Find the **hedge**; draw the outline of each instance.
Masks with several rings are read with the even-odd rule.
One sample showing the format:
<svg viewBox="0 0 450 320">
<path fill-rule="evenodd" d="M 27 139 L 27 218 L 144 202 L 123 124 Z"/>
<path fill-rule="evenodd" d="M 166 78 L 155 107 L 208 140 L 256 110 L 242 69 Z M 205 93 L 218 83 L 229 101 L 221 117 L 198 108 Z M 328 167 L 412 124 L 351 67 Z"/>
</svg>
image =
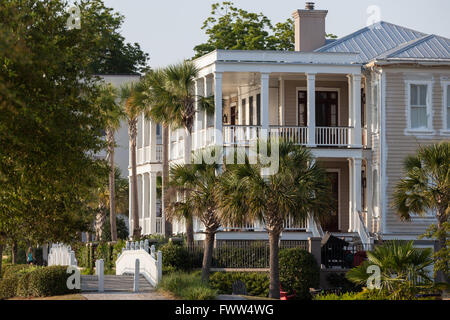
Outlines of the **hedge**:
<svg viewBox="0 0 450 320">
<path fill-rule="evenodd" d="M 313 255 L 307 251 L 297 248 L 290 249 L 285 249 L 280 251 L 279 256 L 279 267 L 280 281 L 282 289 L 291 293 L 296 292 L 296 299 L 312 299 L 309 288 L 315 288 L 319 286 L 320 278 L 320 269 Z"/>
<path fill-rule="evenodd" d="M 17 296 L 24 297 L 37 297 L 61 295 L 78 292 L 80 290 L 69 290 L 67 287 L 67 279 L 71 275 L 67 273 L 67 266 L 36 267 L 28 268 L 21 268 L 18 266 L 14 268 L 10 267 L 5 272 L 4 276 L 0 281 L 0 299 L 5 299 Z"/>
<path fill-rule="evenodd" d="M 211 288 L 218 290 L 222 294 L 232 294 L 232 284 L 236 281 L 240 280 L 245 284 L 248 295 L 256 296 L 267 297 L 269 290 L 269 274 L 265 272 L 216 272 L 211 274 L 210 279 L 210 284 Z"/>
</svg>

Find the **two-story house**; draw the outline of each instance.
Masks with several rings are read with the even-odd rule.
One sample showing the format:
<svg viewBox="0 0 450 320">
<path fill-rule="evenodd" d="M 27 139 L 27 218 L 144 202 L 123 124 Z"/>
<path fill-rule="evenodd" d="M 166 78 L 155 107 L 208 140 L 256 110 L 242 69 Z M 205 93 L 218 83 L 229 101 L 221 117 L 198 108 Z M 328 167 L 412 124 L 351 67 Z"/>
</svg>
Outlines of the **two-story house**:
<svg viewBox="0 0 450 320">
<path fill-rule="evenodd" d="M 432 211 L 427 218 L 415 217 L 410 223 L 400 221 L 391 205 L 394 186 L 403 174 L 403 161 L 406 156 L 415 152 L 418 146 L 450 138 L 450 40 L 436 35 L 429 35 L 383 21 L 364 28 L 337 40 L 326 40 L 325 35 L 326 10 L 316 10 L 310 2 L 304 10 L 297 10 L 292 14 L 295 21 L 295 51 L 261 51 L 217 50 L 194 60 L 200 71 L 195 87 L 196 94 L 215 97 L 215 115 L 197 112 L 190 150 L 184 150 L 186 136 L 183 129 L 170 131 L 170 163 L 185 161 L 191 151 L 218 144 L 228 147 L 246 145 L 264 130 L 310 148 L 318 163 L 328 171 L 337 208 L 325 226 L 311 220 L 296 225 L 287 219 L 281 240 L 303 240 L 312 236 L 321 237 L 325 231 L 369 244 L 378 239 L 416 239 L 434 219 Z M 142 118 L 139 125 L 138 155 L 139 195 L 141 224 L 144 234 L 164 232 L 163 213 L 156 190 L 157 178 L 161 171 L 161 132 L 160 126 Z M 216 240 L 260 240 L 268 239 L 263 224 L 256 222 L 240 226 L 224 226 L 216 236 Z M 195 223 L 196 240 L 203 240 L 202 225 Z M 183 221 L 173 225 L 173 233 L 185 232 Z"/>
</svg>

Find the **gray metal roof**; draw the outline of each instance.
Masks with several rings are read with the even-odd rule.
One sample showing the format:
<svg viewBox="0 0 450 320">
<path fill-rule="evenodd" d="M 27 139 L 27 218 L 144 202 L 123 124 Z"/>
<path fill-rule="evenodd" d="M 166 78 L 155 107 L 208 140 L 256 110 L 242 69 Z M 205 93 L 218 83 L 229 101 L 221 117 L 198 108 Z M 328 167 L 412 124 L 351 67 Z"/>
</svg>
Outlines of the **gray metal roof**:
<svg viewBox="0 0 450 320">
<path fill-rule="evenodd" d="M 366 63 L 374 59 L 436 59 L 450 59 L 450 40 L 436 35 L 430 35 L 383 21 L 381 21 L 370 26 L 366 27 L 315 50 L 317 52 L 359 52 L 358 59 L 360 63 Z"/>
</svg>

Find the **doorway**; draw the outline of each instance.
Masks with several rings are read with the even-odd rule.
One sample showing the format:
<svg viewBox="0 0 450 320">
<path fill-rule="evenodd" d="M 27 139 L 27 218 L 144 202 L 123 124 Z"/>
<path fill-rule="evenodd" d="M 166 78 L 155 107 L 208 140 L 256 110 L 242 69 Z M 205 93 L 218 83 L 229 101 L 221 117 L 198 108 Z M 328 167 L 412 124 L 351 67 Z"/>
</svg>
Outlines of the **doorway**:
<svg viewBox="0 0 450 320">
<path fill-rule="evenodd" d="M 333 208 L 330 212 L 328 216 L 324 219 L 322 223 L 322 227 L 323 231 L 335 232 L 339 232 L 339 193 L 339 172 L 335 171 L 327 172 L 327 176 L 330 182 L 332 198 L 333 200 Z"/>
</svg>

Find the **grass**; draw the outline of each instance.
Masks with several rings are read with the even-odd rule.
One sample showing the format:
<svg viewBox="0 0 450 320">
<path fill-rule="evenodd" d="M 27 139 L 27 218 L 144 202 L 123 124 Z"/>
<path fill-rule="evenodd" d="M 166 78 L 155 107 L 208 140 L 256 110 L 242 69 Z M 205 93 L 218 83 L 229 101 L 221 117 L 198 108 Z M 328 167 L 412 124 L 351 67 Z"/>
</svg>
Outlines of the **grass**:
<svg viewBox="0 0 450 320">
<path fill-rule="evenodd" d="M 202 282 L 199 273 L 189 273 L 173 272 L 175 273 L 168 274 L 163 277 L 161 282 L 158 286 L 158 290 L 164 292 L 168 293 L 172 295 L 176 298 L 187 300 L 211 300 L 215 298 L 217 294 L 217 291 L 210 288 L 209 285 Z"/>
</svg>

